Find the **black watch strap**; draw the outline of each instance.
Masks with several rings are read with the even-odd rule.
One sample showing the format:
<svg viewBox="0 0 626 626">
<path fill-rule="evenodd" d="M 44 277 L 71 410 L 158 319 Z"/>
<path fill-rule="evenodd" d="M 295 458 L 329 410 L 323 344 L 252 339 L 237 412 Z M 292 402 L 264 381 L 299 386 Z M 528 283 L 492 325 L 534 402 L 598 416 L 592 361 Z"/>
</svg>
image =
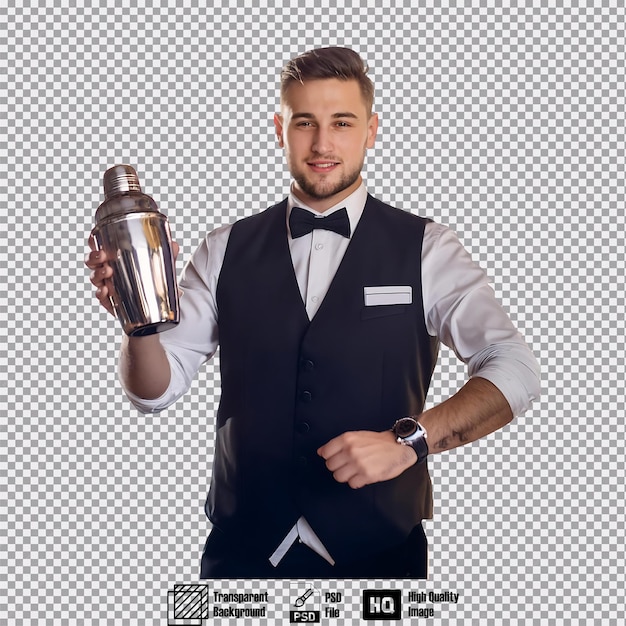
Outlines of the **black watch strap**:
<svg viewBox="0 0 626 626">
<path fill-rule="evenodd" d="M 415 451 L 418 459 L 416 464 L 420 464 L 424 462 L 429 454 L 429 450 L 426 438 L 424 437 L 420 437 L 412 441 L 406 441 L 403 445 L 408 445 L 412 447 Z"/>
</svg>

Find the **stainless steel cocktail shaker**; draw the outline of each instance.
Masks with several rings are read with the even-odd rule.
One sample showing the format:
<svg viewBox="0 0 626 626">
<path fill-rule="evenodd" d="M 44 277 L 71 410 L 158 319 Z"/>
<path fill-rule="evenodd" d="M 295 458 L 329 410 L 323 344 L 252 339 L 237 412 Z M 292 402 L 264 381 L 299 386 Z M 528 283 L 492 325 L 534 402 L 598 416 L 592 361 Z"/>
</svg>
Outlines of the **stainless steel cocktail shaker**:
<svg viewBox="0 0 626 626">
<path fill-rule="evenodd" d="M 171 236 L 167 218 L 159 212 L 157 205 L 151 197 L 142 193 L 137 174 L 133 168 L 127 165 L 116 165 L 105 172 L 103 181 L 105 200 L 97 209 L 95 217 L 96 224 L 91 234 L 96 248 L 105 251 L 113 270 L 112 286 L 110 290 L 112 303 L 125 333 L 134 336 L 148 335 L 171 328 L 179 323 L 179 305 Z"/>
</svg>

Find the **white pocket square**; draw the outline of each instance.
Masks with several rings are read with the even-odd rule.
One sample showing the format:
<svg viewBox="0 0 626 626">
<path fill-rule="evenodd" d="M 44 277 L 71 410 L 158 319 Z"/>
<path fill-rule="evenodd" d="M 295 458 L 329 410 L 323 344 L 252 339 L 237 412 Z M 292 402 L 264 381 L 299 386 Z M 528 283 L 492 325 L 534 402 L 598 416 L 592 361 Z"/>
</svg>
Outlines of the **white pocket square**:
<svg viewBox="0 0 626 626">
<path fill-rule="evenodd" d="M 377 286 L 375 287 L 364 287 L 364 302 L 365 306 L 375 306 L 401 304 L 412 304 L 412 286 Z"/>
</svg>

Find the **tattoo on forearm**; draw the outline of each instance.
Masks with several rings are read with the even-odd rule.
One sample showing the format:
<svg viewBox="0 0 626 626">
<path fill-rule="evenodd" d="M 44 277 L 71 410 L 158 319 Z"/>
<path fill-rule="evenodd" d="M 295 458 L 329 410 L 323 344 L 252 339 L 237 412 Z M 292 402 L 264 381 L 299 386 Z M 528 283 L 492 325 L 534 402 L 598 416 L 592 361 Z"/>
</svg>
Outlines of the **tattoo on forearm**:
<svg viewBox="0 0 626 626">
<path fill-rule="evenodd" d="M 437 449 L 442 450 L 446 450 L 448 447 L 447 442 L 448 444 L 448 439 L 449 438 L 445 437 L 436 442 L 434 448 Z"/>
<path fill-rule="evenodd" d="M 466 432 L 462 431 L 452 431 L 452 434 L 455 439 L 458 440 L 459 444 L 463 444 L 468 442 L 469 438 Z M 449 442 L 449 437 L 444 437 L 434 444 L 434 449 L 445 450 L 450 447 Z"/>
<path fill-rule="evenodd" d="M 466 443 L 470 440 L 469 439 L 466 432 L 462 431 L 453 431 L 453 436 L 457 438 L 461 443 Z"/>
</svg>

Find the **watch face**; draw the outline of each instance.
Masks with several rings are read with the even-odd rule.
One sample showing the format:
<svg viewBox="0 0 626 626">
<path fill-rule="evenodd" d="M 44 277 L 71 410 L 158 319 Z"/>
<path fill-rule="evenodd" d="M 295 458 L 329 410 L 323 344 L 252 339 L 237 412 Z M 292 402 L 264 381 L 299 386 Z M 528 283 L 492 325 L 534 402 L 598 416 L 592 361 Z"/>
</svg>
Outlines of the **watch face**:
<svg viewBox="0 0 626 626">
<path fill-rule="evenodd" d="M 416 433 L 418 429 L 418 425 L 416 420 L 410 417 L 406 417 L 401 419 L 396 422 L 394 429 L 396 435 L 401 438 L 405 439 Z"/>
</svg>

